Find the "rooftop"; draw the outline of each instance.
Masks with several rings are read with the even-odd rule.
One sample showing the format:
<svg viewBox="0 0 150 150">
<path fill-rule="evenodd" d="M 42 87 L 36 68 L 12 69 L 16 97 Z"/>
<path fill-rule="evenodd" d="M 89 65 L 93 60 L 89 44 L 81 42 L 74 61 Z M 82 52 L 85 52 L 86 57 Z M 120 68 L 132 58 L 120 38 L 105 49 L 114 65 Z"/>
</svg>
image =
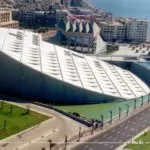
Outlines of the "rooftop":
<svg viewBox="0 0 150 150">
<path fill-rule="evenodd" d="M 10 12 L 10 9 L 8 8 L 0 8 L 0 13 L 6 13 Z"/>
<path fill-rule="evenodd" d="M 115 21 L 111 21 L 107 22 L 101 22 L 101 24 L 112 26 L 122 26 L 123 24 L 119 22 Z"/>
<path fill-rule="evenodd" d="M 113 96 L 117 98 L 122 98 L 129 99 L 142 96 L 143 95 L 147 95 L 150 91 L 147 85 L 140 79 L 135 75 L 127 70 L 121 68 L 102 61 L 97 57 L 93 57 L 77 53 L 65 48 L 58 46 L 42 41 L 41 36 L 35 33 L 28 31 L 19 30 L 13 29 L 8 29 L 0 28 L 0 52 L 5 54 L 17 61 L 35 70 L 54 78 L 54 79 L 61 80 L 72 85 L 92 91 L 97 93 L 102 94 Z"/>
</svg>

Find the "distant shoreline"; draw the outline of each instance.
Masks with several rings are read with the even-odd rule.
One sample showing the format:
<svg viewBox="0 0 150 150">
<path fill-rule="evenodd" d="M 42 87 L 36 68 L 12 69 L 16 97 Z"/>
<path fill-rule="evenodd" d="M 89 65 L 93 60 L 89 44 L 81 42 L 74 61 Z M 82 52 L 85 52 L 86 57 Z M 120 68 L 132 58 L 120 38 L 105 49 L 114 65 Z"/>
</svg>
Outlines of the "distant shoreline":
<svg viewBox="0 0 150 150">
<path fill-rule="evenodd" d="M 90 9 L 94 10 L 92 11 L 96 11 L 99 10 L 97 11 L 103 13 L 107 13 L 108 12 L 104 12 L 102 9 L 98 8 L 92 3 L 88 0 L 82 0 L 83 3 L 89 7 L 90 7 Z"/>
<path fill-rule="evenodd" d="M 101 8 L 97 8 L 92 2 L 89 1 L 89 0 L 82 0 L 85 5 L 88 5 L 88 7 L 90 7 L 90 9 L 92 9 L 94 11 L 98 10 L 99 12 L 101 12 L 101 13 L 106 13 L 106 14 L 111 12 L 107 12 L 102 10 Z M 150 20 L 147 18 L 149 20 L 149 28 L 148 28 L 149 30 L 148 31 L 147 41 L 150 41 Z M 122 18 L 129 18 L 129 17 L 122 17 L 121 15 L 120 17 L 122 17 Z M 115 17 L 115 18 L 118 18 L 119 16 L 118 17 Z M 134 17 L 131 17 L 131 18 L 134 18 Z M 135 18 L 138 18 L 138 17 L 135 17 Z M 114 16 L 112 16 L 114 18 Z M 112 14 L 113 15 L 113 14 Z"/>
</svg>

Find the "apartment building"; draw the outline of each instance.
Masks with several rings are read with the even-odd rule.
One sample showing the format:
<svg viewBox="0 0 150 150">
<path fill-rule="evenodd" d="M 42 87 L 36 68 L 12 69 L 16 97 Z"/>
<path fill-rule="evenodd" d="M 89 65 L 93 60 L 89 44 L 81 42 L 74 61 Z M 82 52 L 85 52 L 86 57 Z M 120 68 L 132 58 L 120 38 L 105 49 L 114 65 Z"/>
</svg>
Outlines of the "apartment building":
<svg viewBox="0 0 150 150">
<path fill-rule="evenodd" d="M 109 22 L 101 22 L 100 27 L 101 25 L 101 35 L 105 41 L 110 41 L 108 42 L 115 41 L 113 42 L 117 41 L 121 41 L 120 42 L 125 40 L 125 37 L 126 29 L 125 25 L 122 24 L 118 22 L 111 21 Z"/>
<path fill-rule="evenodd" d="M 18 28 L 19 26 L 19 22 L 17 21 L 13 21 L 12 18 L 12 11 L 8 8 L 0 8 L 0 27 L 11 28 Z"/>
<path fill-rule="evenodd" d="M 145 42 L 147 38 L 148 26 L 148 22 L 147 20 L 129 19 L 118 19 L 118 20 L 106 22 L 102 22 L 98 25 L 101 27 L 101 35 L 104 40 L 110 42 L 114 42 L 119 41 L 117 42 L 122 42 L 126 41 L 127 42 L 138 43 Z"/>
<path fill-rule="evenodd" d="M 126 23 L 126 40 L 130 42 L 145 42 L 147 38 L 148 26 L 148 20 L 128 20 Z"/>
</svg>

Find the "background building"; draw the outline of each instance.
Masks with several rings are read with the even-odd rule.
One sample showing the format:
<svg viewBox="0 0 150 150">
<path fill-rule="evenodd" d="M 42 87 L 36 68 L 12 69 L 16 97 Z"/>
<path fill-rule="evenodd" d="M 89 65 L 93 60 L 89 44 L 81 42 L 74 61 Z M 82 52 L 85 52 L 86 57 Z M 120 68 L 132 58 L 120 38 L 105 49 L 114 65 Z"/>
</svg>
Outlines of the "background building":
<svg viewBox="0 0 150 150">
<path fill-rule="evenodd" d="M 90 20 L 91 19 L 86 16 L 70 16 L 68 20 L 66 22 L 63 20 L 61 20 L 58 24 L 58 33 L 57 33 L 59 41 L 57 42 L 59 43 L 63 46 L 79 52 L 86 53 L 102 53 L 106 51 L 106 44 L 101 38 L 100 33 L 100 29 L 96 23 L 95 22 L 91 22 Z"/>
<path fill-rule="evenodd" d="M 147 38 L 148 28 L 148 20 L 129 19 L 128 19 L 116 19 L 118 20 L 104 22 L 100 22 L 99 25 L 101 28 L 101 35 L 104 40 L 109 42 L 113 42 L 117 41 L 118 42 L 128 42 L 137 43 L 146 42 Z"/>
<path fill-rule="evenodd" d="M 133 20 L 127 20 L 126 23 L 126 40 L 130 42 L 137 42 L 137 43 L 141 42 L 145 42 L 147 40 L 148 28 L 148 20 L 137 20 L 131 19 Z"/>
<path fill-rule="evenodd" d="M 18 20 L 19 20 L 21 26 L 26 27 L 32 28 L 45 27 L 55 27 L 56 23 L 56 11 L 52 10 L 53 11 L 23 11 L 19 10 L 15 9 L 17 10 L 13 10 L 13 19 Z"/>
<path fill-rule="evenodd" d="M 104 40 L 107 41 L 111 42 L 112 40 L 113 42 L 118 41 L 123 42 L 125 39 L 126 29 L 125 25 L 122 24 L 118 22 L 114 22 L 113 21 L 109 22 L 101 22 L 101 35 Z"/>
<path fill-rule="evenodd" d="M 12 20 L 12 11 L 8 8 L 0 8 L 0 27 L 3 27 L 7 28 L 5 27 L 10 28 L 18 28 L 19 26 L 19 22 L 17 21 Z"/>
</svg>

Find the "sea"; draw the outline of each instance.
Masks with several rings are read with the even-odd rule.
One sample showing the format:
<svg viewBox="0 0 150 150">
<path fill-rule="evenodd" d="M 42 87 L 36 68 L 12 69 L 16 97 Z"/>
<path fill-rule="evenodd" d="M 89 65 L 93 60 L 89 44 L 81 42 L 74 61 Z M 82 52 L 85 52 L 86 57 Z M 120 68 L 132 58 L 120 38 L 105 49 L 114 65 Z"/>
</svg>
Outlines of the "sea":
<svg viewBox="0 0 150 150">
<path fill-rule="evenodd" d="M 97 8 L 101 8 L 100 9 L 107 12 L 112 13 L 113 16 L 120 17 L 129 17 L 134 18 L 145 19 L 145 18 L 149 20 L 149 26 L 148 41 L 150 41 L 150 0 L 87 0 Z"/>
<path fill-rule="evenodd" d="M 119 17 L 117 16 L 125 17 L 142 18 L 146 18 L 150 20 L 150 0 L 88 0 L 98 8 L 100 8 L 105 11 L 112 13 L 113 15 Z"/>
</svg>

